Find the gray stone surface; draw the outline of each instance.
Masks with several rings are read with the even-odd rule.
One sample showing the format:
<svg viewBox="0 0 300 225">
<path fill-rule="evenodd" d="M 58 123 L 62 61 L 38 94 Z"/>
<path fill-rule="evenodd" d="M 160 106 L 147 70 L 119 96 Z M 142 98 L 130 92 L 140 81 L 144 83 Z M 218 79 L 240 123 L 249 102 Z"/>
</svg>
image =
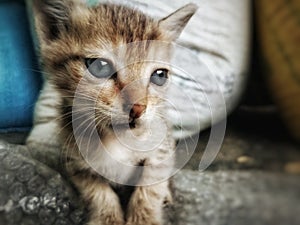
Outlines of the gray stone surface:
<svg viewBox="0 0 300 225">
<path fill-rule="evenodd" d="M 300 145 L 291 140 L 277 117 L 269 114 L 259 115 L 237 115 L 229 119 L 225 138 L 221 150 L 210 167 L 202 173 L 197 171 L 198 166 L 209 135 L 209 131 L 202 132 L 195 153 L 182 171 L 174 176 L 174 204 L 167 208 L 168 225 L 263 225 L 300 225 Z M 0 164 L 0 173 L 13 183 L 0 183 L 0 221 L 0 225 L 17 225 L 46 224 L 42 217 L 51 211 L 42 211 L 43 204 L 35 205 L 37 199 L 29 198 L 35 196 L 41 199 L 46 192 L 30 191 L 29 184 L 25 182 L 26 196 L 21 196 L 25 201 L 12 200 L 19 197 L 8 190 L 19 182 L 16 188 L 22 191 L 24 186 L 19 185 L 22 180 L 27 179 L 25 172 L 13 173 L 20 168 L 20 159 L 27 161 L 34 166 L 36 172 L 43 176 L 56 177 L 56 184 L 63 184 L 67 187 L 71 186 L 56 172 L 48 168 L 53 164 L 53 157 L 47 157 L 52 150 L 49 145 L 46 150 L 38 145 L 29 151 L 25 146 L 18 146 L 10 145 L 8 149 L 12 154 L 19 154 L 21 158 L 9 162 L 2 160 Z M 4 139 L 10 142 L 20 144 L 24 143 L 26 134 L 0 134 L 0 139 Z M 74 193 L 70 188 L 69 191 L 64 193 L 65 199 L 75 212 L 75 218 L 81 215 L 82 211 L 76 211 L 77 197 L 70 198 Z M 27 199 L 36 211 L 30 214 L 23 210 L 27 209 L 24 204 Z M 73 219 L 67 216 L 53 220 L 48 220 L 48 224 L 56 225 L 53 221 L 61 222 Z M 47 166 L 37 161 L 46 161 Z M 14 205 L 8 204 L 10 199 Z M 36 158 L 35 160 L 31 158 L 33 154 Z M 4 170 L 9 170 L 6 175 Z M 4 152 L 0 147 L 0 152 Z M 60 200 L 59 204 L 64 203 Z"/>
<path fill-rule="evenodd" d="M 82 206 L 79 202 L 78 196 L 71 186 L 61 175 L 44 164 L 32 158 L 26 146 L 20 145 L 14 145 L 8 144 L 0 140 L 0 225 L 81 225 L 84 219 L 84 211 Z"/>
<path fill-rule="evenodd" d="M 275 113 L 246 113 L 240 111 L 228 119 L 226 133 L 220 151 L 215 159 L 208 169 L 209 171 L 228 170 L 237 170 L 242 171 L 257 170 L 273 172 L 282 172 L 300 174 L 300 144 L 291 139 L 280 119 Z M 197 147 L 193 155 L 185 167 L 186 169 L 197 170 L 201 158 L 205 149 L 210 132 L 206 131 L 200 134 L 200 138 L 198 142 Z M 294 170 L 287 168 L 293 163 Z"/>
<path fill-rule="evenodd" d="M 247 171 L 243 172 L 237 171 L 223 171 L 211 172 L 209 171 L 202 173 L 195 171 L 183 170 L 174 177 L 175 195 L 175 202 L 170 214 L 172 218 L 168 224 L 179 225 L 246 225 L 250 224 L 263 225 L 300 225 L 300 219 L 299 214 L 300 212 L 300 177 L 293 175 L 288 175 L 281 173 L 274 173 L 258 171 Z"/>
</svg>

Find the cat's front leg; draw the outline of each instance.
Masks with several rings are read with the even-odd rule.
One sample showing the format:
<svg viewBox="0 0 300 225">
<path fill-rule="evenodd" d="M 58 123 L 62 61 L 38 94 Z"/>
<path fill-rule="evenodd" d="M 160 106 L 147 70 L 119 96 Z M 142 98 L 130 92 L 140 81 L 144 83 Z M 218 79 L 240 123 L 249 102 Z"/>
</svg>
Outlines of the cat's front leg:
<svg viewBox="0 0 300 225">
<path fill-rule="evenodd" d="M 171 193 L 169 187 L 169 181 L 165 181 L 161 183 L 148 186 L 138 186 L 134 192 L 129 203 L 127 214 L 127 220 L 126 225 L 163 225 L 163 206 L 167 200 L 170 202 L 172 201 Z"/>
<path fill-rule="evenodd" d="M 112 189 L 110 185 L 105 181 L 100 178 L 99 179 L 82 177 L 83 176 L 76 176 L 72 178 L 72 179 L 75 184 L 81 193 L 83 198 L 87 203 L 89 211 L 89 216 L 87 225 L 125 225 L 124 218 L 119 199 L 116 193 Z"/>
</svg>

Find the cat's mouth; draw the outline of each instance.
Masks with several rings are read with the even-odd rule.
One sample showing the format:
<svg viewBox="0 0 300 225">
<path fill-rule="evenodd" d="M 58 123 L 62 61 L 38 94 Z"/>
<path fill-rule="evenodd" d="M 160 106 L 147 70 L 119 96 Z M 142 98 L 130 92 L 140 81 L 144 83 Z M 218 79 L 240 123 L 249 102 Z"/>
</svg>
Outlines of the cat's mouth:
<svg viewBox="0 0 300 225">
<path fill-rule="evenodd" d="M 130 118 L 129 121 L 129 128 L 132 129 L 136 128 L 136 124 L 137 124 L 135 119 L 134 118 Z"/>
<path fill-rule="evenodd" d="M 138 127 L 139 123 L 140 122 L 136 120 L 138 119 L 129 118 L 128 122 L 118 123 L 111 125 L 110 127 L 114 129 L 114 128 L 121 129 L 134 129 Z"/>
</svg>

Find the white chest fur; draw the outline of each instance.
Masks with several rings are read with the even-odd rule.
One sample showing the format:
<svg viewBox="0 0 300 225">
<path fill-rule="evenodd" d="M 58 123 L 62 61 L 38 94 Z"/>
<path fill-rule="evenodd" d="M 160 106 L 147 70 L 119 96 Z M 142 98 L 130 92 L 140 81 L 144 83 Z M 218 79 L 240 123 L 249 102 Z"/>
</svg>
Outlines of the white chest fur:
<svg viewBox="0 0 300 225">
<path fill-rule="evenodd" d="M 137 136 L 130 130 L 124 130 L 119 133 L 112 130 L 109 131 L 97 140 L 97 144 L 90 144 L 83 154 L 88 164 L 102 176 L 113 182 L 125 184 L 137 182 L 146 165 L 147 166 L 155 167 L 156 166 L 170 169 L 173 165 L 174 149 L 173 141 L 169 136 L 167 130 L 163 136 L 145 132 L 141 133 Z M 155 134 L 161 134 L 158 130 Z"/>
</svg>

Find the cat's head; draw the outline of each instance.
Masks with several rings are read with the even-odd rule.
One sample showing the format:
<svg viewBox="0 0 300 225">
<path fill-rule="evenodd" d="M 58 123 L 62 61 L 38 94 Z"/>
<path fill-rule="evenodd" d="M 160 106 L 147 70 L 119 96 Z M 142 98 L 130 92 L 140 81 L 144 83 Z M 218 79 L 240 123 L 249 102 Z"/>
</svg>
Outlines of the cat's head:
<svg viewBox="0 0 300 225">
<path fill-rule="evenodd" d="M 40 43 L 42 60 L 47 78 L 59 91 L 62 97 L 62 108 L 65 113 L 69 113 L 75 96 L 81 98 L 78 112 L 85 114 L 84 110 L 93 109 L 101 125 L 111 125 L 112 116 L 120 125 L 129 119 L 133 128 L 136 122 L 152 115 L 163 98 L 169 78 L 169 67 L 166 63 L 170 57 L 171 49 L 169 43 L 177 39 L 189 20 L 198 8 L 193 4 L 187 5 L 160 20 L 155 20 L 139 11 L 123 6 L 108 4 L 100 4 L 94 7 L 89 7 L 79 1 L 63 0 L 34 0 L 35 22 Z"/>
</svg>

